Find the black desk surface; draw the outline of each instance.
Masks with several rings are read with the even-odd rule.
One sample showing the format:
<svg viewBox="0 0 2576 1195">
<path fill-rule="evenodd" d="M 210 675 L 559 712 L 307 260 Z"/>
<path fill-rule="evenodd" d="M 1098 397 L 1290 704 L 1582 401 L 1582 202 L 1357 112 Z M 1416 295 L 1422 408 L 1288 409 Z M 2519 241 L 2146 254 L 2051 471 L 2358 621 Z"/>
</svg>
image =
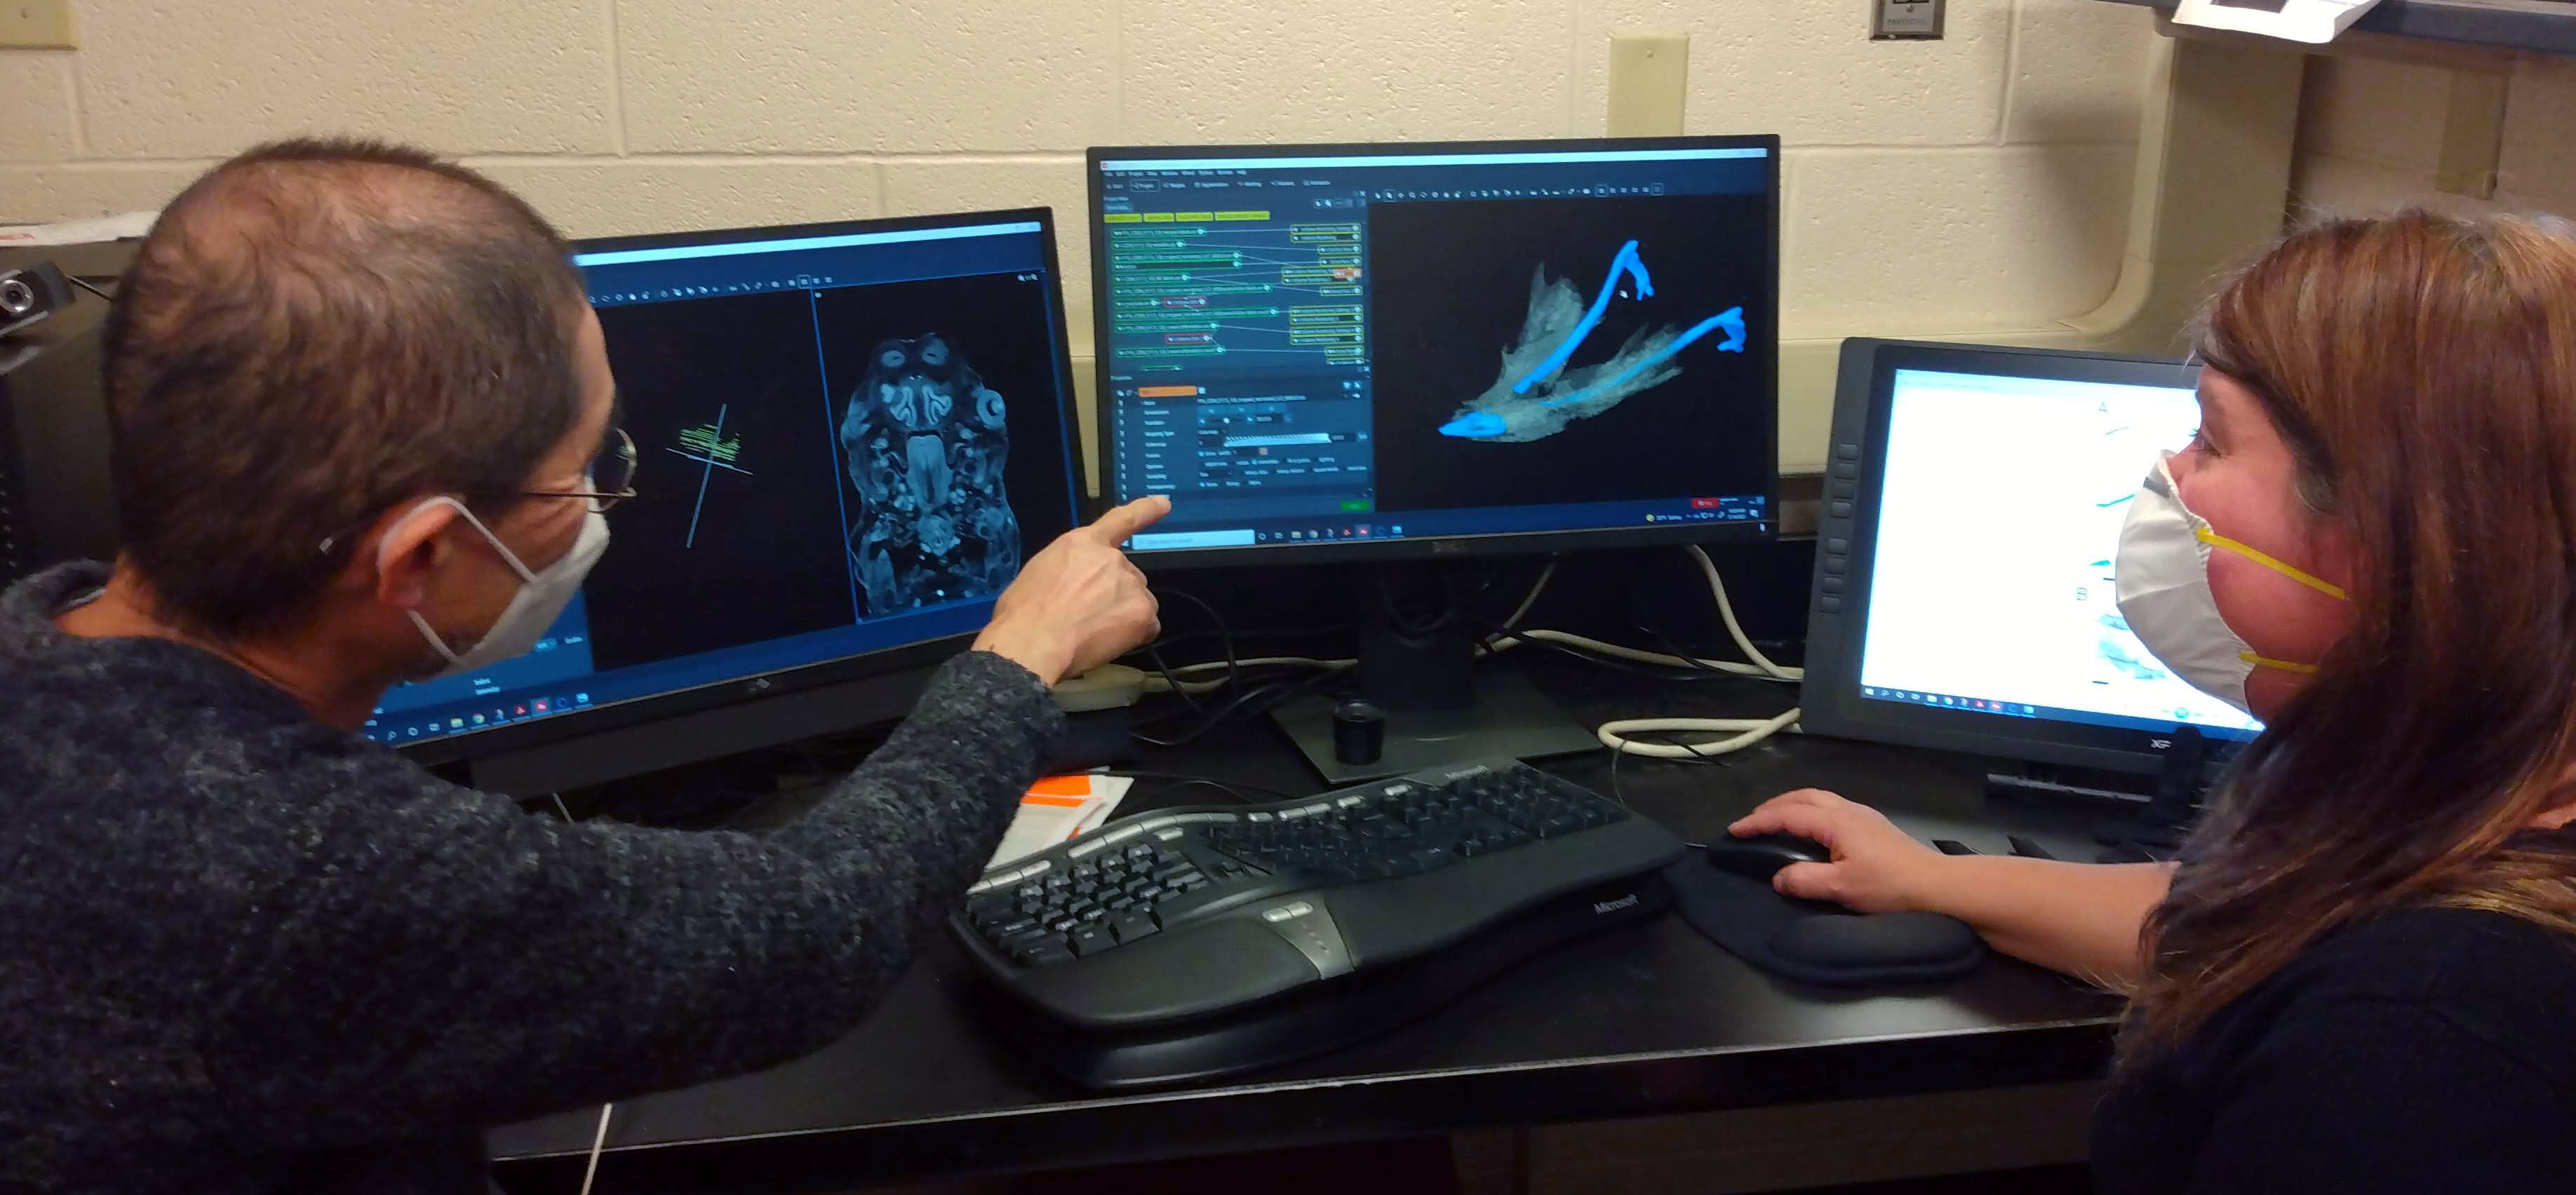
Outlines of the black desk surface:
<svg viewBox="0 0 2576 1195">
<path fill-rule="evenodd" d="M 1011 1053 L 978 1018 L 990 1015 L 966 963 L 943 938 L 863 1027 L 826 1050 L 771 1071 L 618 1104 L 599 1176 L 612 1190 L 829 1189 L 971 1172 L 1027 1170 L 1539 1123 L 2005 1087 L 2095 1078 L 2107 1063 L 2113 1001 L 2051 974 L 1999 958 L 1963 981 L 1909 990 L 1855 993 L 1799 986 L 1759 974 L 1669 916 L 1578 942 L 1509 971 L 1477 993 L 1398 1033 L 1307 1062 L 1231 1082 L 1152 1093 L 1103 1095 L 1068 1086 Z M 1984 801 L 1978 761 L 1913 750 L 1785 735 L 1718 765 L 1621 760 L 1618 786 L 1635 808 L 1700 841 L 1764 798 L 1797 786 L 1827 787 L 1880 805 L 1912 832 L 2003 853 L 2006 833 L 2026 834 L 2068 858 L 2089 858 L 2089 810 Z M 1796 697 L 1792 686 L 1654 684 L 1576 662 L 1528 660 L 1541 684 L 1586 725 L 1613 717 L 1769 714 Z M 1265 720 L 1150 758 L 1143 767 L 1301 792 L 1323 788 Z M 501 1129 L 490 1140 L 513 1187 L 577 1175 L 597 1124 L 596 1107 Z M 1545 765 L 1605 793 L 1611 790 L 1610 758 L 1602 752 Z M 1208 788 L 1127 806 L 1206 802 Z"/>
</svg>

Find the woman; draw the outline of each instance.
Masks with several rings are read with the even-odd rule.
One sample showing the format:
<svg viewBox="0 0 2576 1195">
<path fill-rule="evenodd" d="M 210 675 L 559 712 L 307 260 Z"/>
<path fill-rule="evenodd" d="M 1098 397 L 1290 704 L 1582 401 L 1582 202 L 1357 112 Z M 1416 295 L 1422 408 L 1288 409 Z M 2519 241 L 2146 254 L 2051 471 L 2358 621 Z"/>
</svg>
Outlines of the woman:
<svg viewBox="0 0 2576 1195">
<path fill-rule="evenodd" d="M 2133 1002 L 2093 1144 L 2099 1191 L 2552 1191 L 2576 1185 L 2560 1145 L 2576 1127 L 2576 827 L 2576 600 L 2576 232 L 2558 221 L 2465 221 L 2417 213 L 2330 224 L 2291 236 L 2220 291 L 2200 339 L 2202 428 L 2150 478 L 2122 539 L 2122 607 L 2149 648 L 2202 688 L 2237 701 L 2268 725 L 2216 792 L 2179 865 L 2091 866 L 1930 852 L 1866 807 L 1814 790 L 1778 797 L 1732 827 L 1738 835 L 1788 830 L 1826 844 L 1833 861 L 1783 868 L 1777 888 L 1866 910 L 1928 909 L 1962 917 L 2003 952 L 2126 991 Z"/>
</svg>

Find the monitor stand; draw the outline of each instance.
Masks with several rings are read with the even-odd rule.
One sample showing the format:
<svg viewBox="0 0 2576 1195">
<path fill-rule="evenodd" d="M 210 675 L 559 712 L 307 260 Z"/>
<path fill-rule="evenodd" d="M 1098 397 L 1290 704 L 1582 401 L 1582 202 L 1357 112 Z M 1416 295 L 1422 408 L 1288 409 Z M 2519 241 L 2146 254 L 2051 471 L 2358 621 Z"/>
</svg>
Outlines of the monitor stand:
<svg viewBox="0 0 2576 1195">
<path fill-rule="evenodd" d="M 2096 857 L 2096 863 L 2164 862 L 2174 858 L 2200 813 L 2214 758 L 2208 739 L 2196 726 L 2177 725 L 2150 795 L 2130 789 L 2077 784 L 2026 773 L 1990 773 L 1987 778 L 1987 795 L 2026 798 L 2080 798 L 2122 805 L 2126 811 L 2098 823 L 2093 834 L 2105 849 Z"/>
<path fill-rule="evenodd" d="M 1332 711 L 1340 699 L 1312 694 L 1274 707 L 1271 715 L 1325 780 L 1337 785 L 1500 757 L 1531 759 L 1600 749 L 1599 739 L 1517 673 L 1478 663 L 1477 647 L 1482 639 L 1459 599 L 1453 575 L 1444 567 L 1429 564 L 1377 569 L 1364 599 L 1357 670 L 1358 695 L 1385 711 L 1384 747 L 1376 761 L 1348 764 L 1336 756 Z"/>
</svg>

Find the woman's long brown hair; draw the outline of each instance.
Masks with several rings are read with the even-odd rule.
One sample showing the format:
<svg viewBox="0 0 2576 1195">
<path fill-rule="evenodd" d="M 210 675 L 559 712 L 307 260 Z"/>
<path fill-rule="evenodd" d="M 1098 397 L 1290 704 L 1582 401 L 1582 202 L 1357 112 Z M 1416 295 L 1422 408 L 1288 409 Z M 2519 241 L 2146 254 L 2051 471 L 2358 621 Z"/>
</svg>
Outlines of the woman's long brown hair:
<svg viewBox="0 0 2576 1195">
<path fill-rule="evenodd" d="M 2125 1060 L 2173 1045 L 2333 930 L 2393 906 L 2441 905 L 2493 910 L 2576 935 L 2576 853 L 2509 839 L 2569 796 L 2568 769 L 2576 760 L 2576 240 L 2563 225 L 2512 219 L 2465 221 L 2422 213 L 2329 223 L 2292 235 L 2223 287 L 2209 309 L 2198 355 L 2254 393 L 2293 451 L 2301 499 L 2349 538 L 2358 571 L 2347 585 L 2356 621 L 2321 662 L 2317 676 L 2243 753 L 2187 849 L 2170 894 L 2145 925 L 2146 976 L 2135 991 Z"/>
</svg>

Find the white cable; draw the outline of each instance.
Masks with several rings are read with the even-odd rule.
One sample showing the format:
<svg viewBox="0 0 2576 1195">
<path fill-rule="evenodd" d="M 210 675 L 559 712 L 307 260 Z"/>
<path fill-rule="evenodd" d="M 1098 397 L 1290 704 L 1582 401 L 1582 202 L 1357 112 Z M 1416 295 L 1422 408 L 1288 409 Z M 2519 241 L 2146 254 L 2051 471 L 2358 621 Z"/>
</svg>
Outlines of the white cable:
<svg viewBox="0 0 2576 1195">
<path fill-rule="evenodd" d="M 1744 750 L 1796 725 L 1802 712 L 1796 707 L 1770 719 L 1637 719 L 1609 721 L 1596 729 L 1596 737 L 1612 751 L 1651 758 L 1680 759 L 1705 758 Z M 1757 675 L 1777 681 L 1802 681 L 1803 669 L 1779 666 L 1757 649 L 1742 630 L 1714 563 L 1698 545 L 1684 545 L 1684 549 L 1697 561 L 1709 583 L 1719 613 L 1736 646 L 1751 663 L 1747 665 L 1723 661 L 1700 661 L 1696 663 L 1738 675 Z M 1695 662 L 1680 657 L 1638 651 L 1587 640 L 1580 647 L 1631 660 L 1689 666 Z M 1685 745 L 1636 742 L 1630 733 L 1724 733 L 1730 736 L 1712 743 Z M 1531 631 L 1529 638 L 1568 643 L 1579 638 L 1556 632 Z"/>
<path fill-rule="evenodd" d="M 1726 590 L 1710 558 L 1697 545 L 1685 545 L 1685 549 L 1700 564 L 1723 622 L 1738 648 L 1752 663 L 1697 658 L 1640 650 L 1555 630 L 1534 629 L 1518 632 L 1517 636 L 1626 660 L 1672 667 L 1696 668 L 1792 684 L 1803 679 L 1803 669 L 1777 665 L 1750 643 L 1735 616 Z M 1519 645 L 1515 638 L 1496 642 L 1495 651 Z M 1554 569 L 1553 562 L 1539 580 L 1542 588 Z M 1527 611 L 1531 602 L 1525 602 L 1512 621 Z"/>
<path fill-rule="evenodd" d="M 1773 677 L 1784 680 L 1803 680 L 1803 668 L 1787 668 L 1777 665 L 1755 647 L 1742 629 L 1733 610 L 1725 587 L 1710 557 L 1698 545 L 1684 545 L 1684 549 L 1696 560 L 1709 583 L 1721 617 L 1734 642 L 1752 664 Z"/>
<path fill-rule="evenodd" d="M 1714 562 L 1697 545 L 1684 545 L 1710 584 L 1713 600 L 1736 647 L 1750 663 L 1681 656 L 1626 647 L 1560 631 L 1532 628 L 1479 646 L 1479 656 L 1516 649 L 1526 641 L 1539 641 L 1629 661 L 1674 667 L 1703 669 L 1776 682 L 1793 683 L 1803 680 L 1803 669 L 1778 665 L 1758 649 L 1742 629 Z M 1793 709 L 1770 719 L 1637 719 L 1608 722 L 1595 729 L 1597 739 L 1615 751 L 1651 758 L 1706 758 L 1748 748 L 1797 723 L 1801 711 Z M 1303 657 L 1265 657 L 1252 659 L 1195 663 L 1171 669 L 1171 681 L 1160 675 L 1147 676 L 1146 691 L 1167 693 L 1175 687 L 1192 694 L 1214 690 L 1227 682 L 1177 680 L 1189 674 L 1254 666 L 1299 666 L 1338 671 L 1356 666 L 1356 660 Z M 1724 733 L 1730 736 L 1712 743 L 1691 746 L 1636 742 L 1628 733 Z M 1551 559 L 1503 625 L 1514 626 L 1535 604 L 1554 577 L 1558 562 Z"/>
<path fill-rule="evenodd" d="M 1755 745 L 1784 730 L 1794 729 L 1802 711 L 1795 708 L 1769 719 L 1696 719 L 1686 718 L 1621 720 L 1604 723 L 1596 729 L 1596 738 L 1616 752 L 1650 758 L 1679 759 L 1706 758 L 1736 752 Z M 1730 737 L 1713 742 L 1689 745 L 1639 742 L 1626 736 L 1634 733 L 1730 733 Z"/>
<path fill-rule="evenodd" d="M 1638 662 L 1678 668 L 1697 668 L 1724 672 L 1753 679 L 1793 684 L 1802 678 L 1801 669 L 1780 668 L 1781 675 L 1747 663 L 1680 656 L 1631 648 L 1565 632 L 1545 629 L 1532 629 L 1518 633 L 1518 637 L 1497 642 L 1497 651 L 1517 645 L 1520 639 L 1546 642 L 1595 654 Z"/>
<path fill-rule="evenodd" d="M 590 1149 L 580 1190 L 580 1195 L 591 1195 L 596 1169 L 604 1148 L 605 1138 L 614 1104 L 603 1102 L 593 1144 Z"/>
<path fill-rule="evenodd" d="M 1558 567 L 1558 561 L 1552 558 L 1547 563 L 1524 599 L 1505 620 L 1503 625 L 1508 628 L 1517 626 L 1520 620 L 1533 607 L 1552 579 Z"/>
<path fill-rule="evenodd" d="M 1221 660 L 1178 666 L 1170 670 L 1174 678 L 1197 672 L 1222 671 L 1255 666 L 1297 666 L 1336 671 L 1356 667 L 1356 659 L 1322 659 L 1307 657 L 1260 657 L 1229 662 Z M 1209 692 L 1223 687 L 1228 681 L 1219 679 L 1206 681 L 1178 681 L 1178 691 L 1194 694 Z M 1146 673 L 1144 692 L 1155 693 L 1175 691 L 1175 685 L 1158 672 Z"/>
</svg>

